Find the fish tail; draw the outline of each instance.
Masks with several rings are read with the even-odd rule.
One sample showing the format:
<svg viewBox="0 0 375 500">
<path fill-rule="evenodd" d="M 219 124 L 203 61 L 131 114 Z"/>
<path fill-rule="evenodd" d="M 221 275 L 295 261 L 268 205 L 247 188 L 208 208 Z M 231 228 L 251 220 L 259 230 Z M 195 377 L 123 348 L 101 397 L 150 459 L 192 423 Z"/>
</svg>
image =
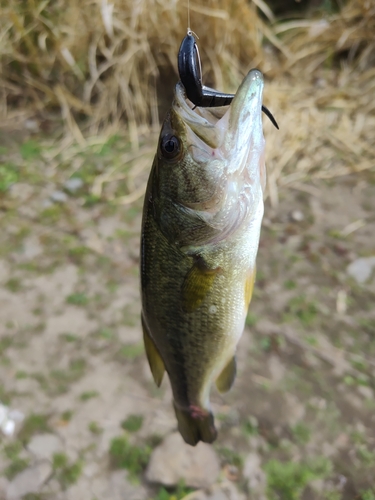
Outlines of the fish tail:
<svg viewBox="0 0 375 500">
<path fill-rule="evenodd" d="M 194 446 L 200 441 L 207 443 L 211 443 L 217 438 L 217 431 L 214 424 L 214 418 L 212 413 L 203 409 L 200 407 L 191 405 L 187 407 L 180 408 L 174 401 L 174 407 L 176 416 L 178 423 L 178 429 L 185 442 L 193 446 Z"/>
</svg>

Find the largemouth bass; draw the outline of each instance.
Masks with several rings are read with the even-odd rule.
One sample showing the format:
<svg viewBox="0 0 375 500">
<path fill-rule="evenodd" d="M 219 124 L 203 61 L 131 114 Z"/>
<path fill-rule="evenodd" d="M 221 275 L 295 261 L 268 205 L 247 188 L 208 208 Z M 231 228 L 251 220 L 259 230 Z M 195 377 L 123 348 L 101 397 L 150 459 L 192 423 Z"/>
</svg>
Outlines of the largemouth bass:
<svg viewBox="0 0 375 500">
<path fill-rule="evenodd" d="M 213 108 L 194 107 L 186 97 L 184 86 L 180 82 L 176 85 L 173 104 L 162 126 L 157 151 L 149 178 L 144 205 L 141 241 L 141 270 L 142 322 L 146 354 L 155 383 L 160 386 L 165 370 L 168 374 L 173 392 L 174 407 L 181 435 L 188 444 L 195 445 L 200 441 L 211 443 L 217 436 L 209 399 L 211 386 L 215 382 L 220 393 L 229 390 L 234 381 L 236 373 L 235 351 L 242 333 L 255 279 L 255 263 L 258 247 L 263 208 L 263 190 L 265 185 L 264 142 L 261 114 L 263 85 L 263 75 L 257 70 L 251 70 L 243 81 L 229 107 Z"/>
</svg>

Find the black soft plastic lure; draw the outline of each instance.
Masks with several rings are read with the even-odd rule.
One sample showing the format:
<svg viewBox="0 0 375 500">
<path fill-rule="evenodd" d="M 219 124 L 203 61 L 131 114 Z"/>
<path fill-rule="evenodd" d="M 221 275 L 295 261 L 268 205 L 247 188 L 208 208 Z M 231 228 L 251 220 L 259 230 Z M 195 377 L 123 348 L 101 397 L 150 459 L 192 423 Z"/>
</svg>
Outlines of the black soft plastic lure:
<svg viewBox="0 0 375 500">
<path fill-rule="evenodd" d="M 191 31 L 188 31 L 180 46 L 178 57 L 178 67 L 180 79 L 185 88 L 187 97 L 195 106 L 204 107 L 210 107 L 227 106 L 232 102 L 234 95 L 221 92 L 203 85 L 202 80 L 201 63 L 198 48 L 194 36 Z M 262 110 L 268 117 L 274 126 L 279 129 L 277 122 L 268 108 L 262 105 Z"/>
</svg>

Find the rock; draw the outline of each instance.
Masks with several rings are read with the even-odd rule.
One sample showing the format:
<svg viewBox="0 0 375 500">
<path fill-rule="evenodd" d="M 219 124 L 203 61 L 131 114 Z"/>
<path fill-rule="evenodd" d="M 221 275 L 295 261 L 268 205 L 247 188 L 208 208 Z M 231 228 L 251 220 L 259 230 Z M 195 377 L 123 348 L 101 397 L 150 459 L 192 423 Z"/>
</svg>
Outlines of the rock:
<svg viewBox="0 0 375 500">
<path fill-rule="evenodd" d="M 42 201 L 41 204 L 42 209 L 44 210 L 52 207 L 53 205 L 52 201 L 50 199 L 46 199 Z"/>
<path fill-rule="evenodd" d="M 114 500 L 145 500 L 150 498 L 149 493 L 145 487 L 141 485 L 133 484 L 128 478 L 128 472 L 124 470 L 113 471 L 109 478 L 107 475 L 97 475 L 90 479 L 90 486 L 89 490 L 91 493 L 91 500 L 92 498 Z M 81 497 L 72 495 L 68 500 L 80 500 Z"/>
<path fill-rule="evenodd" d="M 77 483 L 72 485 L 66 490 L 64 498 L 66 500 L 93 500 L 93 493 L 91 490 L 91 485 L 89 480 L 85 478 L 80 478 Z M 113 497 L 107 497 L 108 499 Z"/>
<path fill-rule="evenodd" d="M 182 500 L 207 500 L 207 495 L 205 491 L 203 490 L 199 490 L 191 493 L 184 497 L 183 498 Z"/>
<path fill-rule="evenodd" d="M 27 447 L 30 452 L 38 459 L 46 459 L 51 460 L 54 454 L 63 451 L 63 445 L 60 439 L 56 435 L 52 434 L 40 434 L 33 436 Z"/>
<path fill-rule="evenodd" d="M 38 238 L 34 235 L 33 235 L 24 240 L 23 247 L 23 255 L 25 259 L 31 260 L 38 256 L 39 255 L 43 252 L 43 248 L 40 243 Z"/>
<path fill-rule="evenodd" d="M 0 499 L 5 499 L 6 497 L 6 493 L 8 488 L 9 482 L 4 476 L 0 477 Z"/>
<path fill-rule="evenodd" d="M 30 185 L 25 183 L 16 183 L 10 186 L 10 193 L 13 198 L 18 199 L 18 201 L 23 202 L 27 201 L 31 197 L 34 192 L 34 188 Z"/>
<path fill-rule="evenodd" d="M 24 123 L 25 128 L 29 131 L 33 133 L 38 133 L 40 130 L 39 125 L 37 121 L 33 119 L 26 119 Z"/>
<path fill-rule="evenodd" d="M 296 222 L 300 222 L 304 220 L 304 215 L 302 211 L 298 210 L 293 210 L 290 214 L 291 221 L 292 220 Z"/>
<path fill-rule="evenodd" d="M 207 500 L 245 500 L 246 497 L 241 493 L 238 490 L 234 483 L 227 481 L 227 482 L 220 484 L 212 486 L 207 492 Z"/>
<path fill-rule="evenodd" d="M 204 488 L 208 487 L 214 483 L 218 476 L 220 470 L 218 457 L 213 449 L 210 445 L 200 442 L 195 448 L 185 443 L 179 433 L 174 433 L 166 437 L 166 439 L 152 453 L 146 473 L 146 479 L 150 482 L 160 483 L 166 486 L 172 486 L 177 485 L 180 481 L 184 481 L 185 485 L 189 487 Z"/>
<path fill-rule="evenodd" d="M 184 497 L 183 500 L 245 500 L 245 495 L 239 492 L 234 483 L 227 481 L 220 484 L 216 484 L 207 489 L 193 492 Z"/>
<path fill-rule="evenodd" d="M 67 194 L 62 191 L 55 190 L 50 196 L 51 200 L 56 203 L 65 203 L 68 199 L 68 198 Z"/>
<path fill-rule="evenodd" d="M 0 430 L 4 435 L 8 436 L 12 436 L 15 432 L 17 424 L 23 421 L 24 417 L 23 413 L 17 410 L 13 410 L 8 407 L 4 405 L 0 402 Z"/>
<path fill-rule="evenodd" d="M 75 177 L 73 177 L 69 179 L 64 183 L 64 188 L 68 191 L 73 194 L 81 188 L 84 184 L 83 180 L 81 178 Z"/>
<path fill-rule="evenodd" d="M 248 488 L 250 493 L 257 495 L 256 497 L 260 500 L 264 497 L 266 485 L 266 476 L 265 472 L 261 469 L 261 461 L 259 455 L 256 453 L 250 453 L 246 458 L 244 463 L 243 472 L 243 476 L 247 483 Z"/>
<path fill-rule="evenodd" d="M 37 493 L 52 473 L 52 465 L 48 462 L 40 462 L 40 463 L 26 469 L 17 475 L 8 485 L 6 500 L 19 500 L 24 496 L 31 493 Z"/>
<path fill-rule="evenodd" d="M 108 496 L 104 497 L 113 500 L 144 500 L 148 497 L 146 489 L 142 486 L 137 486 L 130 483 L 127 477 L 127 471 L 120 470 L 112 473 L 110 477 L 109 486 Z"/>
<path fill-rule="evenodd" d="M 40 496 L 44 499 L 45 497 L 49 499 L 58 500 L 61 498 L 62 494 L 61 490 L 61 486 L 59 482 L 56 477 L 51 477 L 42 487 L 40 490 Z M 63 494 L 63 499 L 66 500 L 65 490 Z"/>
<path fill-rule="evenodd" d="M 299 234 L 295 235 L 291 235 L 287 238 L 286 243 L 287 246 L 289 250 L 296 250 L 300 248 L 303 240 L 301 235 L 297 235 Z"/>
<path fill-rule="evenodd" d="M 358 392 L 365 398 L 370 401 L 374 399 L 374 392 L 370 387 L 362 385 L 359 385 L 357 388 Z"/>
<path fill-rule="evenodd" d="M 294 426 L 304 418 L 306 410 L 305 404 L 301 402 L 298 397 L 291 393 L 285 393 L 285 399 L 288 410 L 288 414 L 287 416 L 289 425 Z"/>
<path fill-rule="evenodd" d="M 272 378 L 274 382 L 280 383 L 283 379 L 287 371 L 285 366 L 280 359 L 280 357 L 274 354 L 271 354 L 268 359 L 268 367 Z"/>
<path fill-rule="evenodd" d="M 375 256 L 369 257 L 359 258 L 352 262 L 347 268 L 347 273 L 357 281 L 357 283 L 361 284 L 365 282 L 370 278 L 373 271 L 375 267 Z"/>
<path fill-rule="evenodd" d="M 0 260 L 0 283 L 4 283 L 10 278 L 11 270 L 9 263 L 4 260 Z"/>
</svg>

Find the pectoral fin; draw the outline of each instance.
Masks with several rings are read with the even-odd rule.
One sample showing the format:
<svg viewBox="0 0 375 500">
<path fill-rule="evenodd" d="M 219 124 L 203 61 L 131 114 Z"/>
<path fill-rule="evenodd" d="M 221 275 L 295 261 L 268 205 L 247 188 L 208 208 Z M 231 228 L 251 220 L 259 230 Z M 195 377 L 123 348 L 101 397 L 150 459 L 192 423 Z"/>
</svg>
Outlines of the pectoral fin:
<svg viewBox="0 0 375 500">
<path fill-rule="evenodd" d="M 223 393 L 229 391 L 233 384 L 236 376 L 237 369 L 236 364 L 236 360 L 235 356 L 233 356 L 220 374 L 216 381 L 216 385 L 219 392 Z"/>
<path fill-rule="evenodd" d="M 207 268 L 202 260 L 197 260 L 187 274 L 182 287 L 182 307 L 185 312 L 192 312 L 200 306 L 213 285 L 216 276 L 220 270 L 220 268 L 212 269 Z"/>
<path fill-rule="evenodd" d="M 142 322 L 143 334 L 145 349 L 150 368 L 155 382 L 158 387 L 160 387 L 163 377 L 165 369 L 164 363 L 154 342 L 149 333 L 142 314 L 141 318 Z"/>
</svg>

